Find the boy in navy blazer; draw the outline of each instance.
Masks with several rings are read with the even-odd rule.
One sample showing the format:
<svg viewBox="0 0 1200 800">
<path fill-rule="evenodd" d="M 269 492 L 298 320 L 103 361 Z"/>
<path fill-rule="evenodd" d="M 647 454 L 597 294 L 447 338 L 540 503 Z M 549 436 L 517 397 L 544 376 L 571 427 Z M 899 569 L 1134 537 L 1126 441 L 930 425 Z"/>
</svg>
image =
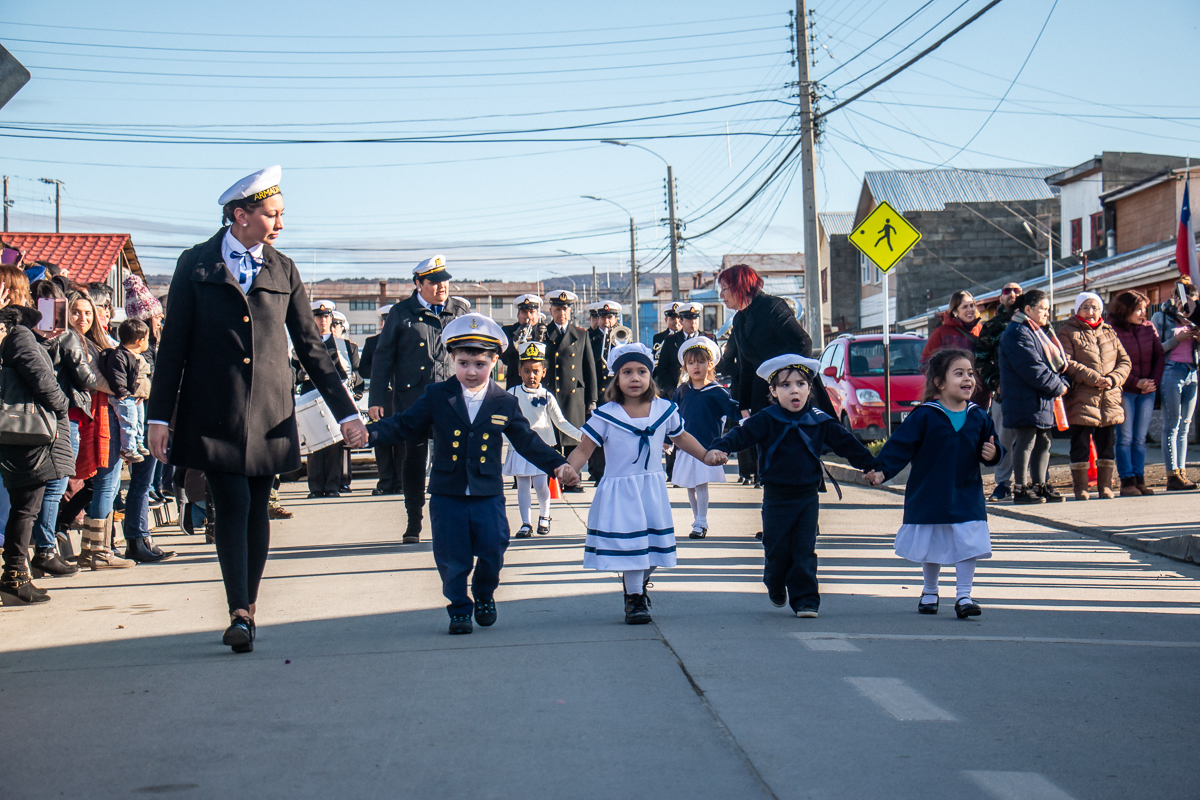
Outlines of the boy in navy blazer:
<svg viewBox="0 0 1200 800">
<path fill-rule="evenodd" d="M 433 549 L 451 619 L 449 634 L 472 633 L 472 611 L 476 622 L 485 627 L 494 624 L 497 615 L 494 596 L 509 539 L 501 470 L 503 436 L 526 459 L 569 486 L 579 478 L 563 457 L 533 432 L 519 408 L 518 400 L 489 378 L 500 353 L 507 347 L 507 336 L 491 318 L 478 314 L 466 314 L 448 323 L 441 336 L 452 358 L 456 377 L 427 386 L 422 396 L 406 410 L 369 425 L 370 447 L 385 446 L 433 434 L 433 470 L 429 483 Z M 469 595 L 466 580 L 474 568 Z"/>
</svg>

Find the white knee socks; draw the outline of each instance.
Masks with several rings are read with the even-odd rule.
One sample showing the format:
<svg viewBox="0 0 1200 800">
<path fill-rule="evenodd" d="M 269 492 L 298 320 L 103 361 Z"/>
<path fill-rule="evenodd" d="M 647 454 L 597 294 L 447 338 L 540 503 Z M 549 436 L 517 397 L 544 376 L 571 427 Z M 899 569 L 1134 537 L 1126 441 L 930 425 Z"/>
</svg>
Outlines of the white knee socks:
<svg viewBox="0 0 1200 800">
<path fill-rule="evenodd" d="M 931 563 L 927 562 L 922 564 L 924 579 L 924 584 L 922 596 L 922 601 L 931 603 L 938 596 L 938 580 L 941 565 L 937 563 Z"/>
<path fill-rule="evenodd" d="M 970 598 L 973 585 L 973 580 L 977 559 L 967 559 L 956 564 L 956 599 Z M 938 580 L 941 565 L 936 563 L 923 563 L 924 586 L 922 600 L 931 603 L 938 593 Z"/>
<path fill-rule="evenodd" d="M 652 567 L 647 570 L 635 570 L 622 572 L 625 593 L 630 594 L 643 594 L 645 586 L 655 568 Z"/>
<path fill-rule="evenodd" d="M 538 476 L 520 476 L 516 477 L 519 509 L 523 524 L 531 524 L 531 487 L 537 494 L 540 516 L 548 518 L 550 514 L 550 493 L 548 483 L 548 476 L 543 474 Z"/>
<path fill-rule="evenodd" d="M 549 518 L 550 514 L 550 491 L 548 483 L 548 476 L 544 474 L 533 478 L 533 485 L 536 492 L 539 504 L 539 513 L 541 517 Z"/>
<path fill-rule="evenodd" d="M 707 517 L 707 513 L 709 501 L 709 488 L 707 482 L 688 489 L 688 493 L 689 501 L 694 518 L 693 527 L 707 529 L 708 525 Z"/>
<path fill-rule="evenodd" d="M 517 493 L 520 516 L 523 524 L 530 524 L 531 498 L 531 493 L 532 477 L 522 476 L 516 477 L 517 487 Z"/>
</svg>

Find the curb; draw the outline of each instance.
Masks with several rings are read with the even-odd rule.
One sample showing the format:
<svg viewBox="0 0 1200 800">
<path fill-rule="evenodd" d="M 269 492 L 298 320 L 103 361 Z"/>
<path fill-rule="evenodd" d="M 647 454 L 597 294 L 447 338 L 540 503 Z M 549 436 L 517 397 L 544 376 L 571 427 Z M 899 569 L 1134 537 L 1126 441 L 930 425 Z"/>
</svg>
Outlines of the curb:
<svg viewBox="0 0 1200 800">
<path fill-rule="evenodd" d="M 989 503 L 987 507 L 989 514 L 1040 525 L 1062 531 L 1074 533 L 1112 542 L 1133 549 L 1187 563 L 1195 563 L 1200 560 L 1200 536 L 1190 534 L 1171 537 L 1151 537 L 1128 534 L 1111 534 L 1102 529 L 1052 519 L 999 506 Z M 894 494 L 904 495 L 904 486 L 872 485 L 867 482 L 861 472 L 841 464 L 825 462 L 825 466 L 838 482 L 888 491 Z M 902 480 L 907 472 L 907 468 L 896 477 Z"/>
</svg>

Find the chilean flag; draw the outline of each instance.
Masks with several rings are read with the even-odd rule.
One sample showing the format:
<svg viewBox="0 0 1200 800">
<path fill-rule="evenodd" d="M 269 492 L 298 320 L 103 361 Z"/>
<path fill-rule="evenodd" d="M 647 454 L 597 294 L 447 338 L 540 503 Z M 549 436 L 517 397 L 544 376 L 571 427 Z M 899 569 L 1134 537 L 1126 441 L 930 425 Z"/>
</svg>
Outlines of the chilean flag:
<svg viewBox="0 0 1200 800">
<path fill-rule="evenodd" d="M 1177 238 L 1176 255 L 1176 262 L 1181 275 L 1190 277 L 1192 285 L 1200 287 L 1200 267 L 1197 260 L 1195 228 L 1190 210 L 1188 181 L 1185 181 Z"/>
</svg>

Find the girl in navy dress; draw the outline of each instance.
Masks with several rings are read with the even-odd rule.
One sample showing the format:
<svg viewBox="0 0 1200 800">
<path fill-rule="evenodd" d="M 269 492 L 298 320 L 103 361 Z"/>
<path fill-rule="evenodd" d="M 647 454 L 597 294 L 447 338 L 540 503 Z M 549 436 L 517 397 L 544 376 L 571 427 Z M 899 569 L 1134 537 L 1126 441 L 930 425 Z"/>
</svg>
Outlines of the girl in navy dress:
<svg viewBox="0 0 1200 800">
<path fill-rule="evenodd" d="M 738 416 L 738 405 L 724 388 L 715 381 L 715 365 L 721 354 L 716 342 L 706 336 L 697 336 L 684 341 L 678 352 L 678 358 L 690 379 L 675 390 L 673 398 L 683 418 L 685 430 L 707 449 L 723 432 L 726 418 Z M 672 484 L 687 489 L 694 520 L 689 537 L 693 539 L 704 539 L 708 529 L 707 513 L 709 501 L 708 483 L 725 483 L 725 472 L 723 466 L 710 466 L 688 454 L 680 452 L 676 457 L 671 476 Z"/>
<path fill-rule="evenodd" d="M 924 403 L 912 411 L 880 451 L 871 480 L 876 484 L 894 476 L 911 462 L 912 468 L 906 487 L 903 523 L 895 539 L 895 553 L 903 558 L 923 564 L 924 586 L 917 610 L 925 615 L 938 613 L 938 578 L 942 564 L 955 564 L 957 585 L 955 611 L 960 619 L 982 614 L 971 595 L 976 560 L 992 556 L 980 464 L 994 466 L 1002 458 L 1002 448 L 996 444 L 996 432 L 990 415 L 970 400 L 977 382 L 972 354 L 962 350 L 949 349 L 936 352 L 929 362 Z"/>
</svg>

